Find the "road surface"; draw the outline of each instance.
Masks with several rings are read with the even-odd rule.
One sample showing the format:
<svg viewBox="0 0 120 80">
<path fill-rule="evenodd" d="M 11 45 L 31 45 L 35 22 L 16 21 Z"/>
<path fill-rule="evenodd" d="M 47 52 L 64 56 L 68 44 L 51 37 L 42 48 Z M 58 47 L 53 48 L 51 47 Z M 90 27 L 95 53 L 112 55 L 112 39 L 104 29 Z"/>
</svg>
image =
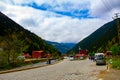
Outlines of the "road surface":
<svg viewBox="0 0 120 80">
<path fill-rule="evenodd" d="M 61 62 L 56 64 L 43 67 L 27 70 L 15 72 L 10 73 L 0 74 L 0 80 L 99 80 L 97 76 L 101 70 L 105 70 L 106 68 L 106 66 L 97 66 L 94 64 L 96 63 L 87 59 L 85 60 L 81 60 L 71 61 L 68 59 L 66 59 Z"/>
</svg>

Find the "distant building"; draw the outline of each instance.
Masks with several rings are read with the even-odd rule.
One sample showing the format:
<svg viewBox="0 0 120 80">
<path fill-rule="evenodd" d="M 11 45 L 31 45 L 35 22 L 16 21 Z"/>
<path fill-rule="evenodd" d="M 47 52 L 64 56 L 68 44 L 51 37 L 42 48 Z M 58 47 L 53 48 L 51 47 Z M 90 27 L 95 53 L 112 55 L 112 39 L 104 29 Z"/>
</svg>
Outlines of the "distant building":
<svg viewBox="0 0 120 80">
<path fill-rule="evenodd" d="M 79 59 L 84 57 L 85 55 L 86 54 L 81 54 L 79 53 L 74 56 L 78 59 Z"/>
<path fill-rule="evenodd" d="M 32 54 L 32 58 L 44 58 L 45 56 L 45 52 L 42 50 L 38 51 L 33 51 Z"/>
<path fill-rule="evenodd" d="M 81 59 L 86 56 L 88 55 L 88 51 L 86 50 L 80 50 L 79 53 L 78 52 L 75 56 L 75 58 L 80 59 Z"/>
</svg>

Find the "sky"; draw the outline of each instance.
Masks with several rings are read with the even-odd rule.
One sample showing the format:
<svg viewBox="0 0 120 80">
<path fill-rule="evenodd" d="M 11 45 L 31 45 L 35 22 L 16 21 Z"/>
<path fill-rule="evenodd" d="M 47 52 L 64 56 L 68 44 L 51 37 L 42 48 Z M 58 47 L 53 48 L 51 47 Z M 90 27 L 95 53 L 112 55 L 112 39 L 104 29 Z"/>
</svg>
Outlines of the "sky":
<svg viewBox="0 0 120 80">
<path fill-rule="evenodd" d="M 43 39 L 55 42 L 57 42 L 62 43 L 60 42 L 67 43 L 76 43 L 88 36 L 100 27 L 106 23 L 113 20 L 112 17 L 116 16 L 113 14 L 118 13 L 120 13 L 120 0 L 0 0 L 0 11 L 22 26 L 26 29 L 34 33 L 39 36 Z"/>
</svg>

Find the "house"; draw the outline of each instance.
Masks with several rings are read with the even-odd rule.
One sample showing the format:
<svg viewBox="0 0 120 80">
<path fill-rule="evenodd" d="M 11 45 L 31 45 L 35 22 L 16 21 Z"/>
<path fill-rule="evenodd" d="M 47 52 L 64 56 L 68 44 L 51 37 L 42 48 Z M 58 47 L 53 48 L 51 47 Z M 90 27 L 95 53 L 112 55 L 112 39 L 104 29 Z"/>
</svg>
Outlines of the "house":
<svg viewBox="0 0 120 80">
<path fill-rule="evenodd" d="M 75 56 L 75 58 L 79 59 L 83 59 L 84 57 L 88 55 L 88 51 L 86 50 L 80 50 L 79 53 L 78 52 Z"/>
<path fill-rule="evenodd" d="M 88 50 L 80 50 L 79 54 L 80 53 L 81 54 L 88 55 Z"/>
<path fill-rule="evenodd" d="M 84 59 L 82 58 L 86 55 L 85 54 L 81 54 L 79 53 L 74 56 L 78 59 Z"/>
<path fill-rule="evenodd" d="M 32 51 L 32 58 L 44 58 L 45 56 L 45 54 L 43 50 L 39 50 L 41 51 Z"/>
</svg>

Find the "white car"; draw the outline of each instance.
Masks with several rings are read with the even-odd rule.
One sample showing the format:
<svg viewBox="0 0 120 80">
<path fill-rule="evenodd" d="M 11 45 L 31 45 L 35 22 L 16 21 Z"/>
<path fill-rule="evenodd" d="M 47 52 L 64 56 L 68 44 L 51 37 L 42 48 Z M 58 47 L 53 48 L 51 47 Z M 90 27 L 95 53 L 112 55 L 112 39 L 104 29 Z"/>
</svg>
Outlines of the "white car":
<svg viewBox="0 0 120 80">
<path fill-rule="evenodd" d="M 74 58 L 75 57 L 71 56 L 69 58 L 70 61 L 74 60 Z"/>
</svg>

